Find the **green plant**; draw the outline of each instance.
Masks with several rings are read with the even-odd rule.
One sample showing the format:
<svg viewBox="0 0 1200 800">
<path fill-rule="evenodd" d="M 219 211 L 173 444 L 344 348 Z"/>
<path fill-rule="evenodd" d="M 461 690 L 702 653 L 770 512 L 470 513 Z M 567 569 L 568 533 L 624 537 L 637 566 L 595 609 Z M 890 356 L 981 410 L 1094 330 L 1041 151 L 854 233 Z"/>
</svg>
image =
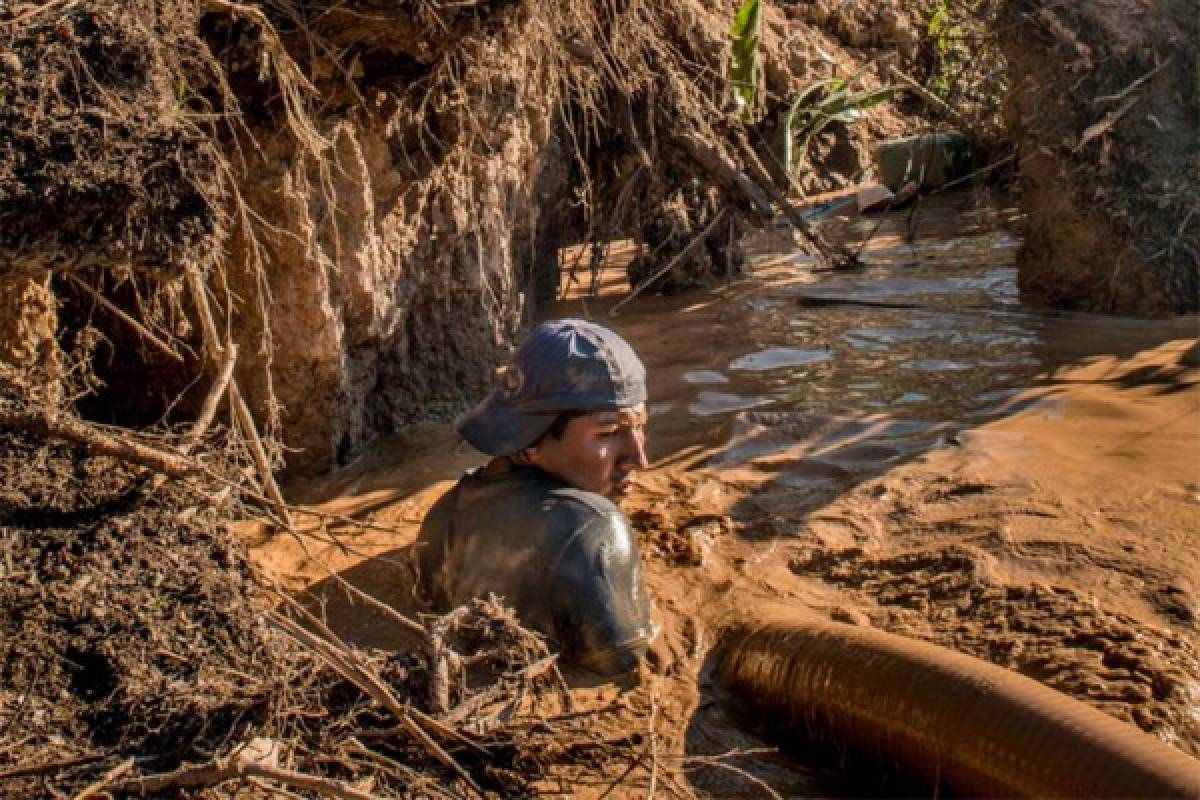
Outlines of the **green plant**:
<svg viewBox="0 0 1200 800">
<path fill-rule="evenodd" d="M 928 88 L 940 96 L 946 95 L 950 87 L 946 72 L 946 65 L 957 56 L 954 50 L 956 41 L 960 35 L 959 27 L 951 16 L 948 0 L 935 0 L 927 7 L 926 36 L 932 48 L 933 66 L 928 84 Z"/>
<path fill-rule="evenodd" d="M 853 91 L 859 79 L 857 75 L 848 79 L 832 77 L 815 82 L 807 86 L 794 96 L 783 115 L 777 130 L 775 150 L 781 164 L 785 165 L 789 172 L 793 172 L 802 164 L 809 142 L 832 122 L 851 123 L 861 118 L 864 110 L 891 99 L 895 91 L 893 87 L 887 86 L 878 89 Z"/>
<path fill-rule="evenodd" d="M 740 116 L 748 120 L 752 117 L 755 104 L 758 66 L 757 50 L 760 39 L 761 21 L 761 7 L 760 0 L 745 0 L 737 11 L 730 32 L 732 39 L 732 54 L 729 69 L 729 77 L 732 100 Z"/>
</svg>

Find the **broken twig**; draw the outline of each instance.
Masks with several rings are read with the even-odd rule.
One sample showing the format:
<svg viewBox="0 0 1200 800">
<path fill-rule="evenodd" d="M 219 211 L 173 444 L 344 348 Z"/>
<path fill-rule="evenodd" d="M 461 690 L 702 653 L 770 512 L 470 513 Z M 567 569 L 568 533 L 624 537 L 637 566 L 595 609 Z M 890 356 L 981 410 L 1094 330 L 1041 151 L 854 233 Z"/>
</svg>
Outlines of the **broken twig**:
<svg viewBox="0 0 1200 800">
<path fill-rule="evenodd" d="M 198 443 L 212 423 L 221 399 L 225 394 L 232 376 L 237 357 L 238 349 L 236 345 L 231 344 L 226 347 L 217 373 L 194 424 L 188 432 L 182 447 L 183 452 L 187 453 Z"/>
<path fill-rule="evenodd" d="M 112 786 L 112 790 L 141 796 L 146 796 L 172 789 L 183 789 L 215 785 L 231 779 L 258 777 L 274 781 L 293 788 L 306 790 L 341 800 L 378 800 L 377 796 L 360 790 L 336 780 L 285 769 L 248 758 L 236 756 L 216 759 L 203 764 L 181 768 L 174 771 L 128 780 Z"/>
<path fill-rule="evenodd" d="M 84 756 L 32 764 L 17 766 L 4 771 L 0 771 L 0 781 L 21 777 L 56 772 L 91 763 L 105 758 L 107 754 L 93 754 Z"/>
<path fill-rule="evenodd" d="M 186 359 L 158 337 L 141 323 L 113 303 L 89 285 L 73 275 L 68 275 L 70 281 L 85 292 L 107 310 L 134 330 L 141 338 L 150 343 L 167 356 L 179 363 L 184 363 Z"/>
<path fill-rule="evenodd" d="M 299 643 L 306 646 L 346 679 L 357 686 L 375 702 L 392 713 L 416 741 L 420 744 L 437 760 L 456 774 L 479 795 L 484 794 L 468 772 L 414 721 L 413 714 L 416 710 L 401 704 L 383 682 L 368 668 L 353 661 L 353 656 L 327 640 L 312 633 L 288 618 L 272 612 L 270 618 L 290 636 Z M 430 719 L 422 714 L 423 721 Z"/>
<path fill-rule="evenodd" d="M 135 759 L 130 757 L 116 765 L 97 780 L 75 795 L 74 800 L 87 800 L 103 791 L 114 781 L 132 768 L 135 763 Z"/>
<path fill-rule="evenodd" d="M 273 474 L 271 465 L 249 409 L 237 386 L 236 380 L 231 378 L 228 384 L 230 402 L 256 464 L 263 487 L 281 521 L 289 528 L 294 527 L 288 508 Z M 221 360 L 226 350 L 230 345 L 222 344 L 218 334 L 203 282 L 198 272 L 190 270 L 185 274 L 188 290 L 201 322 L 202 333 L 208 357 L 217 365 L 214 371 L 219 373 Z"/>
<path fill-rule="evenodd" d="M 743 136 L 738 136 L 738 143 L 743 159 L 751 169 L 752 175 L 780 208 L 793 226 L 815 247 L 821 257 L 836 267 L 854 260 L 851 254 L 844 252 L 835 255 L 833 250 L 829 245 L 794 206 L 768 173 L 749 143 Z"/>
<path fill-rule="evenodd" d="M 162 451 L 127 439 L 104 433 L 73 416 L 41 410 L 33 411 L 17 411 L 0 407 L 0 425 L 46 437 L 71 442 L 82 446 L 89 455 L 104 455 L 126 462 L 140 465 L 175 478 L 208 472 L 201 463 L 191 461 L 177 454 Z"/>
<path fill-rule="evenodd" d="M 1141 94 L 1135 94 L 1128 98 L 1116 109 L 1108 113 L 1098 121 L 1087 127 L 1081 135 L 1079 141 L 1074 147 L 1072 151 L 1077 154 L 1090 142 L 1109 132 L 1115 125 L 1141 98 Z"/>
<path fill-rule="evenodd" d="M 903 88 L 918 96 L 924 102 L 936 110 L 943 112 L 965 131 L 969 130 L 973 125 L 959 112 L 939 97 L 928 90 L 914 79 L 893 66 L 889 66 L 889 73 L 903 84 Z"/>
</svg>

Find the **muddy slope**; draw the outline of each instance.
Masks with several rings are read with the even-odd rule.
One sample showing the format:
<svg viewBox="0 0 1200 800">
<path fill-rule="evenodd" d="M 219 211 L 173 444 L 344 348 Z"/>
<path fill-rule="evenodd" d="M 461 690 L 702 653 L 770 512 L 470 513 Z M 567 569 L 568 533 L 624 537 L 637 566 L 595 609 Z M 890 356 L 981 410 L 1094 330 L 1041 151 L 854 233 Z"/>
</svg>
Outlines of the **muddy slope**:
<svg viewBox="0 0 1200 800">
<path fill-rule="evenodd" d="M 1200 21 L 1194 1 L 1160 0 L 1149 3 L 1097 2 L 1061 4 L 1032 0 L 1013 0 L 1007 4 L 998 29 L 1012 75 L 1007 127 L 1020 149 L 1021 200 L 1029 219 L 1019 278 L 1023 297 L 1040 305 L 1121 314 L 1156 315 L 1200 309 L 1200 85 L 1194 44 L 1200 37 Z"/>
</svg>

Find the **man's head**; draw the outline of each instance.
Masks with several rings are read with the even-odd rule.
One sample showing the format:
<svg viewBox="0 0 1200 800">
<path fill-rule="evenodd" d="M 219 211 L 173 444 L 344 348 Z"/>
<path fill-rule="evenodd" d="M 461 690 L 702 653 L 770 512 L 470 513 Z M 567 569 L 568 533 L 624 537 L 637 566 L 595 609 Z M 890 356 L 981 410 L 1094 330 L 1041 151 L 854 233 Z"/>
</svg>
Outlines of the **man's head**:
<svg viewBox="0 0 1200 800">
<path fill-rule="evenodd" d="M 643 432 L 646 396 L 644 367 L 630 346 L 612 330 L 578 319 L 553 320 L 539 325 L 517 351 L 509 365 L 498 371 L 498 385 L 482 403 L 458 422 L 458 430 L 468 442 L 481 451 L 498 457 L 525 454 L 530 462 L 572 486 L 610 496 L 624 493 L 630 471 L 646 467 Z"/>
</svg>

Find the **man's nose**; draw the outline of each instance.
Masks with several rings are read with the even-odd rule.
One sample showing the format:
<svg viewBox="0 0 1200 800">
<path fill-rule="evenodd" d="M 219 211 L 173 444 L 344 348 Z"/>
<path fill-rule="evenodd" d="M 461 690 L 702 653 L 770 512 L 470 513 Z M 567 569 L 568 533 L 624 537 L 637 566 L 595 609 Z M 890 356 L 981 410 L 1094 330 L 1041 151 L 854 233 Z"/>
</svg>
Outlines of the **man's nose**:
<svg viewBox="0 0 1200 800">
<path fill-rule="evenodd" d="M 628 468 L 637 469 L 648 469 L 648 461 L 645 451 L 645 438 L 643 430 L 633 430 L 625 437 L 626 443 L 622 455 L 622 465 Z"/>
</svg>

